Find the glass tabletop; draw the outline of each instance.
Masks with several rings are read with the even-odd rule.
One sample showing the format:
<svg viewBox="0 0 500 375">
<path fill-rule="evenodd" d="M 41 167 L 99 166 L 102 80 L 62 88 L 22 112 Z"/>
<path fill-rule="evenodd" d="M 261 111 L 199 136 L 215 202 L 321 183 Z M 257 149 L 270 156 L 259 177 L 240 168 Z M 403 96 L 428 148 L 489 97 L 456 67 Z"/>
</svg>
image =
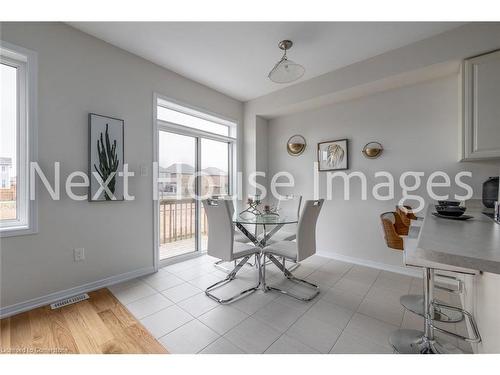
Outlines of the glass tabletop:
<svg viewBox="0 0 500 375">
<path fill-rule="evenodd" d="M 289 224 L 298 223 L 298 218 L 289 216 L 267 215 L 261 215 L 257 216 L 250 214 L 246 216 L 234 215 L 233 218 L 233 223 L 249 224 L 260 225 L 266 225 Z"/>
</svg>

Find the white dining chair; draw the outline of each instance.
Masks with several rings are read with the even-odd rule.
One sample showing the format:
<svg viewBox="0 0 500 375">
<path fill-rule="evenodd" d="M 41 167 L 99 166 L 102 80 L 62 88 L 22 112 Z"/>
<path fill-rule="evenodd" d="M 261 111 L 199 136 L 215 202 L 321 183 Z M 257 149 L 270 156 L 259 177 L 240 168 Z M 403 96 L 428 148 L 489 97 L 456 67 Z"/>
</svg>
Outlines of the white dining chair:
<svg viewBox="0 0 500 375">
<path fill-rule="evenodd" d="M 244 234 L 237 228 L 235 226 L 234 231 L 234 241 L 241 243 L 247 243 L 251 242 L 248 237 Z M 228 273 L 232 270 L 224 266 L 225 260 L 219 260 L 214 263 L 214 267 L 224 272 Z M 235 202 L 233 199 L 230 206 L 231 212 L 231 217 L 235 216 L 234 215 L 235 209 Z M 212 196 L 211 199 L 215 200 L 224 199 L 223 197 L 219 196 Z M 248 261 L 248 265 L 253 267 L 257 265 L 257 258 L 253 264 Z"/>
<path fill-rule="evenodd" d="M 224 304 L 232 302 L 249 294 L 257 290 L 260 285 L 246 289 L 231 297 L 224 299 L 218 297 L 210 292 L 230 282 L 235 279 L 238 272 L 248 261 L 255 254 L 259 259 L 260 249 L 252 244 L 246 244 L 234 241 L 234 225 L 232 221 L 232 214 L 234 210 L 232 201 L 219 199 L 208 199 L 203 201 L 203 205 L 208 219 L 208 241 L 207 254 L 219 259 L 224 262 L 236 261 L 234 269 L 228 274 L 226 278 L 208 287 L 205 292 L 206 295 L 219 303 Z"/>
<path fill-rule="evenodd" d="M 319 294 L 319 287 L 305 280 L 296 277 L 285 267 L 284 262 L 280 262 L 277 258 L 278 256 L 296 263 L 306 259 L 315 254 L 316 250 L 316 225 L 318 217 L 324 202 L 324 198 L 319 200 L 307 200 L 304 205 L 304 208 L 300 217 L 297 228 L 297 236 L 296 241 L 281 241 L 273 243 L 263 249 L 262 274 L 262 280 L 265 291 L 274 290 L 303 301 L 310 301 Z M 304 285 L 313 288 L 314 292 L 311 296 L 302 297 L 290 291 L 283 290 L 273 286 L 266 285 L 266 258 L 270 260 L 277 268 L 281 270 L 287 279 Z"/>
<path fill-rule="evenodd" d="M 286 195 L 277 200 L 276 207 L 278 214 L 283 217 L 294 218 L 298 219 L 300 216 L 302 200 L 302 195 Z M 273 236 L 269 241 L 270 244 L 275 242 L 282 241 L 292 241 L 296 239 L 297 224 L 288 224 L 277 232 Z"/>
</svg>

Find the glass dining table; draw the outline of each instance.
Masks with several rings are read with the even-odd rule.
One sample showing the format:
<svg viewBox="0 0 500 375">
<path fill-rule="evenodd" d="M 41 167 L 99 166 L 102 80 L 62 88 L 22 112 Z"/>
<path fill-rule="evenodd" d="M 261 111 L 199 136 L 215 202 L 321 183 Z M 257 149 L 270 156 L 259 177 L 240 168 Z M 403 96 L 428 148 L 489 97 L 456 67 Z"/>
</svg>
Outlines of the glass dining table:
<svg viewBox="0 0 500 375">
<path fill-rule="evenodd" d="M 272 215 L 253 215 L 249 214 L 248 216 L 233 215 L 233 222 L 240 231 L 257 247 L 264 248 L 269 240 L 284 226 L 288 224 L 294 224 L 298 223 L 298 218 L 296 217 Z M 245 226 L 253 226 L 255 229 L 253 233 Z M 259 227 L 262 227 L 262 236 L 259 236 Z"/>
</svg>

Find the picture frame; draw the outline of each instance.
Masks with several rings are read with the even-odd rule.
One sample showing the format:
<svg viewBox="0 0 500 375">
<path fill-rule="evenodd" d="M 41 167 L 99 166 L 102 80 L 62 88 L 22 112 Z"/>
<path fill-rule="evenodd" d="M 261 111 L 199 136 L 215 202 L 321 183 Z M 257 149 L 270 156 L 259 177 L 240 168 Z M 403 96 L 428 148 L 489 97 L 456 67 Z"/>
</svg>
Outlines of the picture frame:
<svg viewBox="0 0 500 375">
<path fill-rule="evenodd" d="M 317 151 L 318 165 L 318 171 L 323 171 L 346 170 L 349 168 L 348 139 L 337 139 L 339 140 L 326 141 L 318 143 Z"/>
<path fill-rule="evenodd" d="M 123 186 L 123 179 L 119 174 L 123 172 L 124 162 L 124 120 L 116 118 L 93 113 L 89 113 L 88 118 L 88 164 L 89 178 L 88 201 L 92 202 L 107 201 L 124 201 Z M 101 191 L 96 198 L 95 196 L 101 186 L 94 172 L 105 182 L 109 177 L 111 181 L 106 185 L 113 195 L 111 196 L 105 191 Z M 113 177 L 109 176 L 114 172 Z"/>
</svg>

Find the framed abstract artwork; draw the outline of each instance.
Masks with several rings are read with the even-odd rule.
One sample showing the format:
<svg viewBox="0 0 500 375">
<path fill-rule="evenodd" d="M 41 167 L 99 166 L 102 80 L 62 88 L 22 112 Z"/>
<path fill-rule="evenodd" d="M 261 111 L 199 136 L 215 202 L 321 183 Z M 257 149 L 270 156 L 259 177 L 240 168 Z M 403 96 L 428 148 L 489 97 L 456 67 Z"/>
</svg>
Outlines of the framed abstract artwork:
<svg viewBox="0 0 500 375">
<path fill-rule="evenodd" d="M 348 169 L 348 139 L 341 139 L 337 140 L 322 142 L 318 143 L 318 170 L 321 171 L 344 170 Z"/>
<path fill-rule="evenodd" d="M 124 200 L 123 189 L 123 179 L 118 173 L 123 172 L 124 160 L 124 120 L 114 118 L 91 113 L 89 113 L 89 177 L 90 181 L 88 199 L 90 201 L 110 201 L 115 200 L 119 201 Z M 107 189 L 101 188 L 104 184 Z"/>
</svg>

